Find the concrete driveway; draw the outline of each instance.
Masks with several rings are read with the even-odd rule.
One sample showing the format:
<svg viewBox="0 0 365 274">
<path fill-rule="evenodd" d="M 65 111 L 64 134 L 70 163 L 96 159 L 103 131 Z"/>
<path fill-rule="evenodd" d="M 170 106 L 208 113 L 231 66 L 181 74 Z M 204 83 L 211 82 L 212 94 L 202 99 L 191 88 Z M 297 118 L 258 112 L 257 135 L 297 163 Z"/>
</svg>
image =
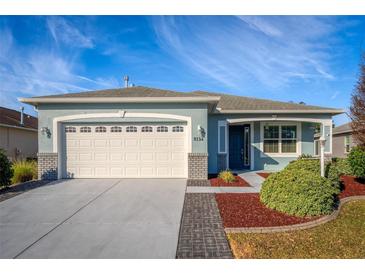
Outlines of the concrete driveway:
<svg viewBox="0 0 365 274">
<path fill-rule="evenodd" d="M 0 203 L 0 258 L 175 258 L 181 217 L 187 180 L 179 179 L 75 179 L 73 180 L 60 180 L 9 199 Z"/>
</svg>

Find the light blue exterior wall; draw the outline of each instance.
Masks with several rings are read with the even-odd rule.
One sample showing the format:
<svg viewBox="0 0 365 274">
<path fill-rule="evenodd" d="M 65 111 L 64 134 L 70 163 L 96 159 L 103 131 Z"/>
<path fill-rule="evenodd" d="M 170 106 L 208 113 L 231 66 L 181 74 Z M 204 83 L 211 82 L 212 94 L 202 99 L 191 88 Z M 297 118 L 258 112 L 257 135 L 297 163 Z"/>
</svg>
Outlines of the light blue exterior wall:
<svg viewBox="0 0 365 274">
<path fill-rule="evenodd" d="M 208 118 L 208 136 L 209 140 L 208 145 L 208 151 L 209 155 L 208 162 L 208 169 L 209 173 L 218 173 L 218 133 L 218 121 L 227 119 L 248 118 L 270 117 L 270 114 L 232 114 L 228 115 L 216 114 L 211 114 Z M 283 168 L 291 161 L 296 159 L 296 157 L 262 157 L 260 149 L 260 122 L 254 122 L 254 133 L 252 147 L 253 145 L 254 166 L 255 170 L 278 170 Z M 306 122 L 301 122 L 301 150 L 302 154 L 308 154 L 313 155 L 314 151 L 314 124 Z M 289 117 L 302 118 L 331 119 L 331 115 L 321 114 L 294 114 Z M 277 115 L 277 120 L 280 121 L 280 117 L 288 117 L 288 115 Z M 330 145 L 326 144 L 326 152 L 330 152 Z M 326 135 L 328 140 L 330 137 Z"/>
<path fill-rule="evenodd" d="M 39 128 L 48 127 L 53 134 L 53 119 L 56 117 L 79 114 L 94 113 L 101 113 L 116 112 L 120 110 L 137 113 L 158 113 L 188 116 L 192 117 L 192 153 L 207 153 L 208 136 L 205 136 L 202 141 L 195 141 L 194 136 L 200 136 L 197 129 L 199 125 L 206 130 L 207 128 L 207 121 L 208 115 L 207 104 L 198 103 L 184 104 L 143 103 L 135 104 L 129 103 L 131 104 L 43 104 L 38 107 L 38 114 Z M 39 132 L 39 136 L 38 140 L 39 144 L 39 152 L 53 152 L 53 141 L 52 136 L 48 137 Z M 137 118 L 132 119 L 120 118 L 98 118 L 96 119 L 90 119 L 72 120 L 71 122 L 125 122 L 132 121 L 139 122 L 142 120 Z M 151 121 L 171 122 L 169 119 L 147 119 L 146 121 Z"/>
<path fill-rule="evenodd" d="M 48 127 L 53 134 L 53 119 L 56 117 L 79 114 L 115 112 L 122 110 L 129 112 L 142 113 L 158 113 L 188 116 L 192 117 L 192 129 L 191 136 L 193 153 L 208 153 L 208 173 L 214 173 L 218 172 L 217 163 L 218 165 L 218 121 L 222 120 L 238 118 L 262 118 L 272 116 L 269 114 L 208 114 L 207 104 L 199 103 L 174 104 L 172 103 L 165 104 L 161 103 L 139 103 L 119 104 L 116 103 L 112 104 L 41 104 L 38 109 L 39 128 Z M 254 133 L 253 140 L 254 169 L 278 170 L 282 168 L 296 157 L 261 157 L 260 146 L 260 122 L 253 122 Z M 95 118 L 93 119 L 87 119 L 73 120 L 66 123 L 113 123 L 135 122 L 151 123 L 159 122 L 170 123 L 174 120 L 160 118 L 156 119 L 152 118 Z M 313 155 L 314 150 L 313 137 L 313 123 L 302 122 L 301 129 L 302 153 Z M 39 152 L 53 152 L 53 138 L 39 133 Z M 331 116 L 326 114 L 294 114 L 289 117 L 304 118 L 331 119 Z M 198 129 L 199 124 L 207 132 L 206 136 L 202 140 L 194 140 L 194 137 L 200 136 Z M 329 139 L 330 127 L 324 128 L 326 138 Z M 327 141 L 325 151 L 329 153 L 331 144 Z M 288 117 L 288 115 L 283 116 L 278 114 L 277 121 L 282 117 Z M 221 143 L 226 140 L 221 139 Z M 177 123 L 186 123 L 182 121 Z"/>
</svg>

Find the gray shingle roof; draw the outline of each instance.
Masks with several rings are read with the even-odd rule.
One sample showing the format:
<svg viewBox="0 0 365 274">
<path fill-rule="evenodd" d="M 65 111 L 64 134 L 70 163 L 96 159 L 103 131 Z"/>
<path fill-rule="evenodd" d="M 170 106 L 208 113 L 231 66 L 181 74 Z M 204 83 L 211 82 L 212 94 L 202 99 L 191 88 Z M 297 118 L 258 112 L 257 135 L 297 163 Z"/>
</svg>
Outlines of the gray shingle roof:
<svg viewBox="0 0 365 274">
<path fill-rule="evenodd" d="M 334 128 L 333 129 L 332 133 L 335 134 L 343 133 L 352 132 L 351 124 L 350 122 L 336 127 Z"/>
<path fill-rule="evenodd" d="M 185 92 L 181 92 L 139 86 L 124 88 L 112 89 L 72 93 L 35 97 L 32 98 L 72 98 L 113 97 L 125 98 L 162 97 L 197 97 L 195 98 L 204 97 L 220 97 L 217 107 L 224 111 L 272 111 L 326 111 L 336 113 L 340 113 L 339 109 L 300 104 L 284 102 L 240 96 L 226 94 L 201 91 Z"/>
<path fill-rule="evenodd" d="M 71 93 L 52 95 L 47 96 L 33 97 L 34 98 L 72 98 L 93 97 L 152 97 L 190 97 L 194 96 L 198 97 L 202 95 L 197 94 L 193 94 L 188 92 L 180 92 L 153 88 L 138 86 L 133 87 L 114 89 L 108 89 L 104 90 L 90 91 L 75 93 Z"/>
<path fill-rule="evenodd" d="M 243 110 L 241 109 L 248 110 L 327 110 L 337 110 L 335 109 L 309 105 L 293 103 L 276 101 L 264 99 L 260 99 L 256 98 L 232 95 L 218 93 L 214 93 L 202 91 L 195 91 L 194 94 L 209 96 L 222 96 L 217 106 L 218 108 L 222 108 L 222 110 Z"/>
</svg>

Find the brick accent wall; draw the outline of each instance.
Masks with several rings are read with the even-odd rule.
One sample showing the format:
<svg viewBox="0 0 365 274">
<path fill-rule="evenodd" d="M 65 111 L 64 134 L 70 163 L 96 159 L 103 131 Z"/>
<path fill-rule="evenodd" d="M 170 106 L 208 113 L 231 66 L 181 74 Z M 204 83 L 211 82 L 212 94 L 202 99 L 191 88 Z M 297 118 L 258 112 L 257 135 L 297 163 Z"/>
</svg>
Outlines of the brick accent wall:
<svg viewBox="0 0 365 274">
<path fill-rule="evenodd" d="M 38 179 L 47 180 L 57 180 L 58 166 L 58 154 L 56 153 L 38 153 Z"/>
<path fill-rule="evenodd" d="M 208 177 L 208 154 L 206 153 L 189 153 L 188 158 L 188 178 L 191 179 L 207 179 Z"/>
<path fill-rule="evenodd" d="M 223 171 L 221 170 L 226 170 L 228 168 L 227 165 L 227 154 L 225 153 L 218 153 L 217 158 L 217 164 L 218 172 Z"/>
</svg>

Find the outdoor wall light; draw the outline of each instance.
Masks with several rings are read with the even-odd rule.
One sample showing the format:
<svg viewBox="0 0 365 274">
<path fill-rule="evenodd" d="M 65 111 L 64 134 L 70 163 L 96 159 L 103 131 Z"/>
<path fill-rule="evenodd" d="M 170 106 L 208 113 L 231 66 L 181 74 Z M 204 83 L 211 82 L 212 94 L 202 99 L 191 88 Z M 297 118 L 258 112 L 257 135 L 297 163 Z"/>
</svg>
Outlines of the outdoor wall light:
<svg viewBox="0 0 365 274">
<path fill-rule="evenodd" d="M 47 127 L 42 127 L 41 130 L 40 129 L 42 135 L 45 135 L 49 138 L 51 136 L 51 132 L 49 128 Z"/>
<path fill-rule="evenodd" d="M 200 125 L 199 124 L 197 128 L 199 133 L 200 133 L 201 137 L 205 137 L 205 132 L 204 128 Z"/>
</svg>

